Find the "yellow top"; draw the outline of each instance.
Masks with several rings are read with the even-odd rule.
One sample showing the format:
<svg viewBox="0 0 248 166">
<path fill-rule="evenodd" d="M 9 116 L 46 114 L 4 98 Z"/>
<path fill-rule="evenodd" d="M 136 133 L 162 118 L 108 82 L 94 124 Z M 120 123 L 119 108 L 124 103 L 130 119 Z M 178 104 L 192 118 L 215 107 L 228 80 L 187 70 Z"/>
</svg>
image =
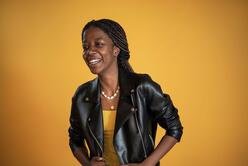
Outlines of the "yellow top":
<svg viewBox="0 0 248 166">
<path fill-rule="evenodd" d="M 121 165 L 119 163 L 118 157 L 115 151 L 113 144 L 113 139 L 114 129 L 115 125 L 116 111 L 108 110 L 103 110 L 103 114 L 104 130 L 104 150 L 103 157 L 107 162 L 109 165 L 110 166 L 117 166 Z"/>
</svg>

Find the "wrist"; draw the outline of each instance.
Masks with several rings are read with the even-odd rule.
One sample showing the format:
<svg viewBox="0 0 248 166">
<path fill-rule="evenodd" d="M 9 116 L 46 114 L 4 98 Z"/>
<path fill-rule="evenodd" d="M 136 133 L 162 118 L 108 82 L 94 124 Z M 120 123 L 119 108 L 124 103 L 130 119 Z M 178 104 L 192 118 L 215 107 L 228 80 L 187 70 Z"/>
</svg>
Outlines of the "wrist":
<svg viewBox="0 0 248 166">
<path fill-rule="evenodd" d="M 142 166 L 154 166 L 157 164 L 153 161 L 148 157 L 149 158 L 147 158 L 142 162 Z"/>
</svg>

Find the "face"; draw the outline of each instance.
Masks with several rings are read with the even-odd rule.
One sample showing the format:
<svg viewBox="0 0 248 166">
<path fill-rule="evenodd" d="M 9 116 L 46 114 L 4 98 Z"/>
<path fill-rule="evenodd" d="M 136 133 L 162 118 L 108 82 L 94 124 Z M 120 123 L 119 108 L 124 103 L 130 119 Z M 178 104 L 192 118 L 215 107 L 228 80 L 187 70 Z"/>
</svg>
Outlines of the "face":
<svg viewBox="0 0 248 166">
<path fill-rule="evenodd" d="M 83 34 L 83 47 L 84 51 L 83 53 L 83 57 L 87 65 L 92 73 L 95 74 L 101 75 L 109 73 L 114 71 L 117 70 L 117 57 L 120 51 L 118 47 L 114 46 L 113 42 L 112 41 L 106 33 L 99 28 L 95 27 L 90 27 L 90 28 L 86 30 Z"/>
</svg>

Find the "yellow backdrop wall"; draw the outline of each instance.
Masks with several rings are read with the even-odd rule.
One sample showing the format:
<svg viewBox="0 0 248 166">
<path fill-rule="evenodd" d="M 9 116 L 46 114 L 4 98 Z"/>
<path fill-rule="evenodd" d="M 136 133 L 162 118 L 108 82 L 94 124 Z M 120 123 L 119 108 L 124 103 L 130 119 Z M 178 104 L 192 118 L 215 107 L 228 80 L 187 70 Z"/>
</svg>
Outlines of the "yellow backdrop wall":
<svg viewBox="0 0 248 166">
<path fill-rule="evenodd" d="M 17 165 L 30 166 L 57 166 L 80 165 L 72 156 L 68 144 L 68 133 L 71 98 L 78 85 L 94 77 L 88 70 L 81 57 L 81 30 L 84 24 L 92 19 L 109 18 L 116 20 L 124 27 L 128 37 L 131 53 L 131 63 L 137 72 L 150 74 L 172 98 L 179 111 L 185 130 L 181 141 L 161 162 L 163 166 L 244 166 L 248 165 L 247 155 L 248 151 L 248 132 L 247 128 L 248 106 L 247 76 L 248 66 L 248 32 L 248 1 L 231 0 L 223 1 L 176 1 L 154 0 L 121 1 L 111 0 L 100 1 L 68 0 L 1 0 L 0 5 L 1 36 L 0 45 L 0 68 L 1 76 L 0 80 L 1 96 L 0 105 L 1 109 L 0 118 L 1 131 L 0 144 L 1 148 L 0 161 L 0 166 L 13 166 Z M 160 128 L 157 138 L 157 143 L 164 133 Z"/>
</svg>

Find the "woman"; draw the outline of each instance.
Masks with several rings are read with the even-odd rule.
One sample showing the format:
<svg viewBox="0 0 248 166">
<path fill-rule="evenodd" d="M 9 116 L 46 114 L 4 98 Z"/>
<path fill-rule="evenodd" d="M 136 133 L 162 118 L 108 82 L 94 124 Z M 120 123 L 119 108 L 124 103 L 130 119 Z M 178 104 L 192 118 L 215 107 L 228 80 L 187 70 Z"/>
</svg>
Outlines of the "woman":
<svg viewBox="0 0 248 166">
<path fill-rule="evenodd" d="M 158 84 L 153 81 L 148 75 L 134 73 L 128 61 L 130 56 L 126 36 L 122 27 L 114 21 L 108 19 L 92 20 L 86 24 L 82 31 L 83 53 L 83 57 L 91 72 L 97 75 L 97 78 L 81 85 L 77 90 L 72 99 L 72 107 L 71 111 L 69 132 L 71 149 L 74 155 L 81 164 L 85 166 L 102 166 L 107 165 L 114 166 L 118 165 L 127 166 L 150 166 L 159 165 L 159 160 L 180 140 L 182 133 L 182 128 L 177 111 L 168 95 L 164 94 Z M 154 141 L 158 124 L 167 131 L 156 148 L 154 146 Z"/>
</svg>

